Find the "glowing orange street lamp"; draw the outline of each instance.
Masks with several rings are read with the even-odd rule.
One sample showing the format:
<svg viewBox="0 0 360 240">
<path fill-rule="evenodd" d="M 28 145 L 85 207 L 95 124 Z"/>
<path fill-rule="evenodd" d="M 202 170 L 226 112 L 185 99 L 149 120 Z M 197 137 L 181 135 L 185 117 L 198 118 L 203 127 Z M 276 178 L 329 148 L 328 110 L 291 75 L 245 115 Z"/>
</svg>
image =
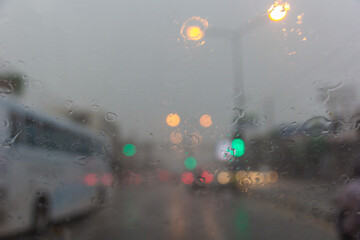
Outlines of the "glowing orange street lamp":
<svg viewBox="0 0 360 240">
<path fill-rule="evenodd" d="M 186 31 L 187 38 L 190 40 L 197 41 L 203 38 L 204 37 L 204 33 L 201 29 L 200 27 L 196 26 L 189 26 Z"/>
<path fill-rule="evenodd" d="M 195 41 L 199 41 L 200 40 L 205 36 L 205 32 L 208 28 L 209 24 L 206 19 L 197 16 L 193 16 L 195 17 L 188 18 L 184 23 L 181 28 L 180 33 L 185 40 Z"/>
<path fill-rule="evenodd" d="M 211 126 L 212 124 L 212 120 L 210 115 L 206 114 L 205 114 L 201 116 L 199 121 L 201 126 L 204 126 L 202 127 L 207 128 Z"/>
<path fill-rule="evenodd" d="M 179 125 L 180 123 L 180 116 L 176 113 L 173 113 L 169 114 L 166 118 L 166 123 L 171 127 L 175 127 Z"/>
<path fill-rule="evenodd" d="M 290 5 L 287 3 L 280 3 L 276 2 L 268 9 L 269 18 L 274 21 L 279 21 L 284 19 L 287 13 L 290 9 Z"/>
</svg>

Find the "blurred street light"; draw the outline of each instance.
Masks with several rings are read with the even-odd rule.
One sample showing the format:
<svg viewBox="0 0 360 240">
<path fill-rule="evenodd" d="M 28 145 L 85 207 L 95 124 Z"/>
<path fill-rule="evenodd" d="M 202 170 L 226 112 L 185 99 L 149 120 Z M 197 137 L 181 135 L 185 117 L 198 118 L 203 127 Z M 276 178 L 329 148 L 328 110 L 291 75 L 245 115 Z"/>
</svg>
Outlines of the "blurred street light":
<svg viewBox="0 0 360 240">
<path fill-rule="evenodd" d="M 172 113 L 168 115 L 167 115 L 166 119 L 166 123 L 171 127 L 175 127 L 179 125 L 180 123 L 180 116 L 176 113 Z"/>
<path fill-rule="evenodd" d="M 274 21 L 281 21 L 286 17 L 287 13 L 290 9 L 290 5 L 287 3 L 282 3 L 274 2 L 274 3 L 267 12 L 268 13 L 256 17 L 244 24 L 240 25 L 237 29 L 233 30 L 218 28 L 212 28 L 207 32 L 207 36 L 213 38 L 222 38 L 230 40 L 231 45 L 232 69 L 233 73 L 234 91 L 234 97 L 235 107 L 238 107 L 240 105 L 245 107 L 245 95 L 243 79 L 243 59 L 241 45 L 241 41 L 243 36 L 263 25 L 270 22 L 269 18 Z"/>
<path fill-rule="evenodd" d="M 290 9 L 290 5 L 287 3 L 280 4 L 277 2 L 275 2 L 270 8 L 268 11 L 269 17 L 271 20 L 275 21 L 279 21 L 285 18 L 285 17 L 287 13 Z"/>
<path fill-rule="evenodd" d="M 198 16 L 194 16 L 192 17 L 187 19 L 183 24 L 180 30 L 180 33 L 184 40 L 184 41 L 188 41 L 199 42 L 205 36 L 205 32 L 209 26 L 207 20 Z M 195 45 L 198 46 L 200 45 Z"/>
<path fill-rule="evenodd" d="M 188 40 L 198 41 L 199 40 L 203 38 L 204 37 L 204 33 L 201 29 L 200 27 L 196 26 L 189 26 L 186 31 L 186 33 Z"/>
</svg>

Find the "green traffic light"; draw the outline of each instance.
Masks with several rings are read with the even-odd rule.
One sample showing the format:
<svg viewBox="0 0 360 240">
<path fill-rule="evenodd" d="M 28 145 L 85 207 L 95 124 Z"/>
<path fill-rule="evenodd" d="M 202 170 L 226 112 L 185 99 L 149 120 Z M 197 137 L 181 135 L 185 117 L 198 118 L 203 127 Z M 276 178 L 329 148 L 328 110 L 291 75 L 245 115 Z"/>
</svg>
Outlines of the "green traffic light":
<svg viewBox="0 0 360 240">
<path fill-rule="evenodd" d="M 244 155 L 245 151 L 245 144 L 243 140 L 239 138 L 235 139 L 232 142 L 231 149 L 232 147 L 233 151 L 231 151 L 231 155 L 232 155 L 236 157 L 242 157 L 240 156 Z"/>
<path fill-rule="evenodd" d="M 136 147 L 132 144 L 126 144 L 123 148 L 123 154 L 127 156 L 131 156 L 135 155 L 136 151 Z"/>
<path fill-rule="evenodd" d="M 185 167 L 187 170 L 191 170 L 195 169 L 195 168 L 197 164 L 197 162 L 195 158 L 190 156 L 191 157 L 186 158 L 184 163 Z"/>
</svg>

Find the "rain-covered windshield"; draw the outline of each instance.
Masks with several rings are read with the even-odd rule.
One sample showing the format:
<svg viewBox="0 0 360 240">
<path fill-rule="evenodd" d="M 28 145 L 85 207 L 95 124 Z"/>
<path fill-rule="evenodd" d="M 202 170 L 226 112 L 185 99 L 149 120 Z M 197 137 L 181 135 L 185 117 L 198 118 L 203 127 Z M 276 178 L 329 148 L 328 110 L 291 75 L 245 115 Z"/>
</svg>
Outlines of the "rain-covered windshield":
<svg viewBox="0 0 360 240">
<path fill-rule="evenodd" d="M 0 162 L 0 239 L 244 239 L 360 239 L 360 150 L 359 146 L 360 102 L 360 67 L 360 2 L 356 0 L 333 1 L 329 0 L 310 1 L 278 0 L 208 1 L 84 0 L 1 0 L 0 5 Z"/>
</svg>

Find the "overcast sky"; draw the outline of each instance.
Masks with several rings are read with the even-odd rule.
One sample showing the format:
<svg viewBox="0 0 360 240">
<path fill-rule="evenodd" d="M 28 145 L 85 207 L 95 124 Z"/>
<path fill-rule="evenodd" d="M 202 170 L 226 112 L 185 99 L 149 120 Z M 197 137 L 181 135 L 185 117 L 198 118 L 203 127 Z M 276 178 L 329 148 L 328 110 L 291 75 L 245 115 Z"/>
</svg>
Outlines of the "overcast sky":
<svg viewBox="0 0 360 240">
<path fill-rule="evenodd" d="M 169 134 L 164 120 L 168 113 L 175 112 L 196 127 L 199 116 L 206 113 L 212 115 L 214 124 L 208 133 L 226 131 L 234 115 L 232 68 L 229 40 L 223 39 L 204 38 L 205 42 L 200 48 L 183 41 L 180 34 L 180 28 L 184 21 L 193 16 L 199 16 L 207 20 L 211 27 L 233 29 L 258 15 L 264 14 L 273 2 L 269 0 L 236 1 L 232 0 L 101 0 L 2 0 L 0 7 L 0 57 L 3 61 L 3 71 L 16 68 L 29 76 L 29 87 L 24 103 L 35 108 L 42 108 L 46 105 L 65 105 L 68 99 L 86 109 L 96 104 L 105 112 L 115 112 L 125 135 L 135 134 L 139 137 L 152 134 L 162 136 Z M 360 78 L 360 2 L 356 0 L 315 0 L 289 1 L 291 9 L 285 21 L 276 23 L 272 22 L 253 30 L 251 34 L 244 36 L 242 41 L 244 64 L 244 90 L 246 101 L 246 111 L 258 114 L 274 124 L 297 121 L 301 122 L 313 116 L 327 114 L 324 105 L 319 101 L 317 88 L 324 86 L 348 85 L 358 90 Z M 298 24 L 298 15 L 302 15 L 302 23 Z"/>
</svg>

